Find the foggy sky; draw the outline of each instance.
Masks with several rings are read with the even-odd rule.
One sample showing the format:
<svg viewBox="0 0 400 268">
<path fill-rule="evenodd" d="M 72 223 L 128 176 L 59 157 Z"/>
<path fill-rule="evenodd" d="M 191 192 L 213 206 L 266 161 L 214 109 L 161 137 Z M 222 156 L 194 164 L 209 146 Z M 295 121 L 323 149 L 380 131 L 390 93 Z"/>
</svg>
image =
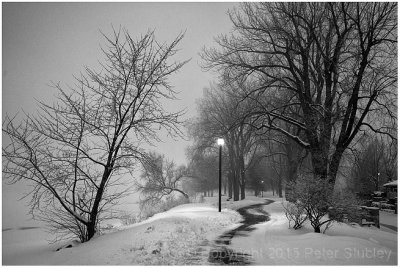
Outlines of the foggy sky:
<svg viewBox="0 0 400 268">
<path fill-rule="evenodd" d="M 2 119 L 7 112 L 12 115 L 23 109 L 28 114 L 36 111 L 36 99 L 51 103 L 55 90 L 48 86 L 51 81 L 73 85 L 72 75 L 76 75 L 83 70 L 83 66 L 98 67 L 98 61 L 104 60 L 99 47 L 104 43 L 100 31 L 109 34 L 113 27 L 125 27 L 133 37 L 146 33 L 148 29 L 155 30 L 156 40 L 171 42 L 181 31 L 186 31 L 185 36 L 179 46 L 180 50 L 174 59 L 179 60 L 192 60 L 170 79 L 171 83 L 179 93 L 180 100 L 169 104 L 165 109 L 175 111 L 179 108 L 187 108 L 186 119 L 196 115 L 195 100 L 201 97 L 203 90 L 213 80 L 213 75 L 202 71 L 199 65 L 201 60 L 198 54 L 204 46 L 209 47 L 214 45 L 213 38 L 222 33 L 229 33 L 231 25 L 226 11 L 238 3 L 163 3 L 2 3 L 2 37 L 3 43 L 2 82 Z M 26 201 L 17 201 L 28 188 L 23 185 L 6 186 L 3 181 L 2 186 L 3 227 L 24 226 L 20 221 L 26 220 Z M 153 149 L 180 164 L 186 163 L 184 149 L 190 143 L 182 140 L 174 141 L 164 137 L 165 143 L 160 143 Z"/>
</svg>

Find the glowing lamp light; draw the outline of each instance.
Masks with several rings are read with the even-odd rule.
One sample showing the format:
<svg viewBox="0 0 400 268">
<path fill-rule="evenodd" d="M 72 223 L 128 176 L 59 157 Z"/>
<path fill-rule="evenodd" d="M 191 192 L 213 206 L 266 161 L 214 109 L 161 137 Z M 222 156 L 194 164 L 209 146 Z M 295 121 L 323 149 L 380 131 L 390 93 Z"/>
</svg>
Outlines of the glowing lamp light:
<svg viewBox="0 0 400 268">
<path fill-rule="evenodd" d="M 223 146 L 224 144 L 224 139 L 220 138 L 217 139 L 217 143 L 219 146 Z"/>
</svg>

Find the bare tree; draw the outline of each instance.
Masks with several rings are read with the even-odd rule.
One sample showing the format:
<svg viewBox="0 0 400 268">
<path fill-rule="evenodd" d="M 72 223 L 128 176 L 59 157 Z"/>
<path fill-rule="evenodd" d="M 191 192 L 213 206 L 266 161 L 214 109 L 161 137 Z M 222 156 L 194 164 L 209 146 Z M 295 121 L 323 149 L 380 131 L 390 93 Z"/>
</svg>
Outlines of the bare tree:
<svg viewBox="0 0 400 268">
<path fill-rule="evenodd" d="M 188 199 L 188 196 L 182 189 L 180 184 L 185 176 L 186 168 L 182 166 L 177 167 L 175 163 L 166 159 L 165 156 L 154 153 L 150 153 L 143 162 L 143 171 L 141 177 L 142 181 L 136 183 L 136 188 L 140 191 L 144 198 L 140 201 L 142 206 L 150 205 L 154 205 L 160 202 L 164 197 L 169 196 L 176 191 Z"/>
<path fill-rule="evenodd" d="M 397 52 L 397 3 L 342 3 L 245 3 L 229 14 L 235 28 L 231 34 L 220 36 L 217 40 L 220 48 L 204 50 L 203 57 L 206 61 L 205 69 L 216 69 L 225 77 L 256 82 L 254 87 L 242 92 L 243 98 L 251 98 L 259 102 L 259 110 L 247 115 L 257 119 L 252 122 L 256 128 L 271 129 L 285 135 L 310 152 L 314 173 L 319 177 L 328 178 L 331 183 L 335 182 L 341 158 L 359 132 L 368 129 L 378 133 L 384 133 L 395 139 L 394 131 L 397 120 L 396 112 Z M 305 135 L 298 135 L 299 128 Z"/>
<path fill-rule="evenodd" d="M 153 32 L 149 32 L 136 40 L 125 30 L 114 31 L 111 37 L 104 36 L 107 44 L 103 50 L 105 58 L 99 71 L 86 67 L 86 72 L 77 77 L 75 86 L 65 89 L 59 84 L 53 84 L 58 93 L 55 102 L 51 105 L 40 102 L 38 114 L 28 115 L 20 124 L 13 118 L 7 116 L 3 123 L 3 132 L 11 141 L 8 146 L 3 147 L 3 175 L 13 183 L 18 181 L 31 182 L 33 186 L 31 193 L 31 212 L 37 214 L 57 231 L 76 234 L 83 242 L 91 239 L 97 231 L 97 225 L 106 209 L 117 202 L 127 191 L 124 180 L 134 169 L 138 160 L 142 159 L 144 155 L 142 145 L 159 139 L 156 130 L 165 129 L 170 135 L 177 135 L 181 133 L 179 129 L 181 112 L 170 113 L 162 107 L 162 99 L 175 99 L 175 93 L 167 79 L 182 67 L 186 62 L 174 62 L 169 59 L 176 54 L 176 47 L 184 35 L 180 35 L 169 44 L 161 44 L 156 41 Z"/>
</svg>

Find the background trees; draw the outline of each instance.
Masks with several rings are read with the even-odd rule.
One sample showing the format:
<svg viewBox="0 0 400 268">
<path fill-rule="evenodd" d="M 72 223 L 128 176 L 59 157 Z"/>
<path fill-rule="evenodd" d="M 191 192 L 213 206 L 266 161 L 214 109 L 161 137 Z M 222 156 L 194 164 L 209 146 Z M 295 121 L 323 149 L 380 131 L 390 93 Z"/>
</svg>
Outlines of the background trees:
<svg viewBox="0 0 400 268">
<path fill-rule="evenodd" d="M 395 140 L 396 104 L 397 58 L 396 54 L 397 28 L 397 3 L 245 3 L 229 14 L 235 29 L 230 35 L 221 35 L 217 40 L 219 47 L 205 50 L 203 56 L 206 61 L 205 68 L 218 70 L 224 77 L 248 81 L 255 86 L 237 88 L 241 93 L 243 99 L 251 99 L 258 102 L 258 109 L 251 112 L 253 127 L 260 129 L 270 129 L 280 133 L 291 139 L 310 153 L 314 173 L 319 177 L 328 178 L 331 183 L 335 182 L 336 176 L 343 153 L 351 144 L 360 131 L 368 129 L 377 133 L 385 133 Z M 379 115 L 386 119 L 373 120 Z"/>
<path fill-rule="evenodd" d="M 382 185 L 389 181 L 396 180 L 398 175 L 393 171 L 397 170 L 397 156 L 395 144 L 385 142 L 385 139 L 380 139 L 376 137 L 366 137 L 355 153 L 354 165 L 352 171 L 354 179 L 353 186 L 357 191 L 369 194 L 375 191 L 382 190 Z"/>
<path fill-rule="evenodd" d="M 156 130 L 164 129 L 171 135 L 179 134 L 179 117 L 181 112 L 172 113 L 163 109 L 161 99 L 175 99 L 175 93 L 167 79 L 182 67 L 186 62 L 174 62 L 169 59 L 175 55 L 176 48 L 183 36 L 179 36 L 169 44 L 161 44 L 156 41 L 153 32 L 149 32 L 136 40 L 125 30 L 114 31 L 111 37 L 104 36 L 107 44 L 103 49 L 104 57 L 100 71 L 86 68 L 86 72 L 77 77 L 75 86 L 65 89 L 59 84 L 53 85 L 58 92 L 54 104 L 39 103 L 39 113 L 27 116 L 21 123 L 17 123 L 13 117 L 7 117 L 3 123 L 3 132 L 11 141 L 9 145 L 3 148 L 3 175 L 12 182 L 29 181 L 33 184 L 31 208 L 33 213 L 37 213 L 57 231 L 77 234 L 82 241 L 90 240 L 96 232 L 104 211 L 126 193 L 128 189 L 124 182 L 124 175 L 132 172 L 138 162 L 144 155 L 142 145 L 158 139 Z"/>
<path fill-rule="evenodd" d="M 214 191 L 218 186 L 218 155 L 212 152 L 203 151 L 197 150 L 192 150 L 188 149 L 190 161 L 186 174 L 188 178 L 186 185 L 188 188 L 196 192 L 200 192 L 204 193 L 204 196 L 213 196 Z M 226 184 L 226 180 L 224 180 L 224 184 Z"/>
<path fill-rule="evenodd" d="M 232 92 L 233 88 L 237 90 L 237 87 L 246 86 L 238 82 L 227 84 L 222 83 L 214 84 L 208 89 L 204 90 L 204 96 L 198 103 L 199 116 L 189 127 L 190 136 L 194 139 L 195 144 L 192 150 L 198 150 L 200 154 L 215 151 L 215 155 L 217 155 L 215 144 L 218 137 L 224 138 L 225 142 L 226 159 L 228 164 L 228 183 L 229 197 L 233 197 L 234 201 L 245 198 L 246 176 L 246 169 L 252 158 L 253 148 L 256 144 L 251 125 L 247 123 L 243 115 L 247 114 L 252 108 L 251 100 L 240 102 Z"/>
</svg>

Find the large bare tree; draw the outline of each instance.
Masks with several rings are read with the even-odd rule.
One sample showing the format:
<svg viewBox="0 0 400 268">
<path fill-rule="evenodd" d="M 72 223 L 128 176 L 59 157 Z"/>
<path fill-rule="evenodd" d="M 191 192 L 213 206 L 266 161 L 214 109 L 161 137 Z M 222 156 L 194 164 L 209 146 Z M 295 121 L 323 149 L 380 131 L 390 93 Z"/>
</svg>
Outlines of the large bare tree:
<svg viewBox="0 0 400 268">
<path fill-rule="evenodd" d="M 244 79 L 256 82 L 257 86 L 242 93 L 243 98 L 251 98 L 259 101 L 259 110 L 247 116 L 255 117 L 254 123 L 255 127 L 275 130 L 285 135 L 310 152 L 314 172 L 318 177 L 327 178 L 333 183 L 336 178 L 342 156 L 359 132 L 368 129 L 378 133 L 384 133 L 396 140 L 397 58 L 397 3 L 346 3 L 245 3 L 230 13 L 234 28 L 231 34 L 219 36 L 216 40 L 220 47 L 205 50 L 203 54 L 206 69 L 215 69 L 232 79 Z M 305 134 L 300 136 L 298 130 Z"/>
<path fill-rule="evenodd" d="M 105 57 L 100 70 L 86 68 L 86 72 L 77 77 L 74 87 L 63 88 L 60 84 L 53 85 L 58 92 L 54 104 L 39 103 L 39 111 L 33 115 L 27 115 L 21 123 L 8 115 L 3 122 L 3 132 L 10 140 L 8 146 L 3 146 L 3 175 L 13 183 L 19 181 L 32 182 L 31 203 L 32 212 L 37 214 L 59 233 L 68 235 L 75 234 L 84 242 L 90 240 L 98 230 L 98 224 L 105 210 L 126 193 L 128 187 L 123 184 L 130 174 L 144 154 L 142 146 L 158 139 L 157 130 L 164 129 L 171 135 L 181 134 L 179 128 L 181 111 L 173 112 L 166 111 L 162 105 L 163 99 L 175 99 L 175 93 L 168 80 L 170 76 L 178 71 L 185 63 L 170 60 L 176 53 L 176 47 L 184 35 L 179 35 L 170 43 L 156 42 L 154 32 L 149 32 L 135 40 L 124 28 L 116 31 L 109 37 L 105 36 L 106 45 L 102 50 Z"/>
</svg>

